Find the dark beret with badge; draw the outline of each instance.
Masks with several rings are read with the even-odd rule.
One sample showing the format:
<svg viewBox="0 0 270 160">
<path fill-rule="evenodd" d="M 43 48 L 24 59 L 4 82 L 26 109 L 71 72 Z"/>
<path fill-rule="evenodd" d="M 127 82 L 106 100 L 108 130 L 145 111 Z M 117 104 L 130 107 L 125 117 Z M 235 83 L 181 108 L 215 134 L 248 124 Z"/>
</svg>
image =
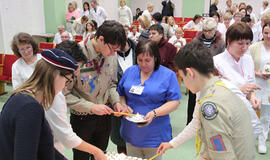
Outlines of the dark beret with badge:
<svg viewBox="0 0 270 160">
<path fill-rule="evenodd" d="M 55 66 L 60 68 L 69 70 L 74 71 L 78 68 L 78 64 L 77 63 L 70 55 L 63 51 L 58 49 L 43 49 L 41 53 L 42 59 L 43 59 L 47 62 Z"/>
</svg>

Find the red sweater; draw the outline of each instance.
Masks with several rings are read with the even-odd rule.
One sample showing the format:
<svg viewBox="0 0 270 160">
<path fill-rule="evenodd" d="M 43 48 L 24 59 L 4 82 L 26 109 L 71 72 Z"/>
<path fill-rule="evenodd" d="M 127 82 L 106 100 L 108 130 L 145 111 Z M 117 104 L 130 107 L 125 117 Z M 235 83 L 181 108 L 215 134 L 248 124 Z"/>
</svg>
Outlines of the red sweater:
<svg viewBox="0 0 270 160">
<path fill-rule="evenodd" d="M 161 58 L 161 60 L 160 64 L 174 71 L 176 71 L 176 69 L 174 65 L 174 59 L 176 55 L 176 47 L 175 47 L 170 43 L 169 43 L 163 38 L 162 38 L 159 43 L 158 46 L 159 46 L 159 50 Z"/>
</svg>

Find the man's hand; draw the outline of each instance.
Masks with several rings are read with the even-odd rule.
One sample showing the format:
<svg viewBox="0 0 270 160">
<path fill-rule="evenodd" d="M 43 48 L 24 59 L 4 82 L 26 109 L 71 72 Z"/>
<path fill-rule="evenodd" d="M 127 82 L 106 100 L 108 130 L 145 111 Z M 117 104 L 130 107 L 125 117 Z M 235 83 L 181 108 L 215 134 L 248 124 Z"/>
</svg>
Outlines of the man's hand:
<svg viewBox="0 0 270 160">
<path fill-rule="evenodd" d="M 109 115 L 113 113 L 114 111 L 109 107 L 103 104 L 93 104 L 91 110 L 91 112 L 97 115 Z"/>
</svg>

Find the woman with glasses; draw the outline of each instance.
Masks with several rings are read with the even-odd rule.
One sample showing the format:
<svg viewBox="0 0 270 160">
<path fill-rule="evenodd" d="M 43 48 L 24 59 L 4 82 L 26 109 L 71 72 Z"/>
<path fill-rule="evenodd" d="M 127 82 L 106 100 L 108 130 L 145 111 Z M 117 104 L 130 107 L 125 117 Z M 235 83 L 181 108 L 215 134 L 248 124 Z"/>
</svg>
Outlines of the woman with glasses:
<svg viewBox="0 0 270 160">
<path fill-rule="evenodd" d="M 78 65 L 75 60 L 63 51 L 56 49 L 44 50 L 41 52 L 42 58 L 37 64 L 33 72 L 29 79 L 13 92 L 11 96 L 4 105 L 0 115 L 0 159 L 10 160 L 14 159 L 29 160 L 37 160 L 66 159 L 58 151 L 54 149 L 53 134 L 45 117 L 45 111 L 49 110 L 54 100 L 55 95 L 59 93 L 65 86 L 67 82 L 66 78 L 70 79 L 74 71 L 77 69 Z"/>
<path fill-rule="evenodd" d="M 34 40 L 32 36 L 27 33 L 25 33 L 21 32 L 14 36 L 12 42 L 11 47 L 15 55 L 19 58 L 12 66 L 12 85 L 14 90 L 21 86 L 31 75 L 33 73 L 35 66 L 37 62 L 41 57 L 38 53 L 39 49 L 37 42 Z"/>
</svg>

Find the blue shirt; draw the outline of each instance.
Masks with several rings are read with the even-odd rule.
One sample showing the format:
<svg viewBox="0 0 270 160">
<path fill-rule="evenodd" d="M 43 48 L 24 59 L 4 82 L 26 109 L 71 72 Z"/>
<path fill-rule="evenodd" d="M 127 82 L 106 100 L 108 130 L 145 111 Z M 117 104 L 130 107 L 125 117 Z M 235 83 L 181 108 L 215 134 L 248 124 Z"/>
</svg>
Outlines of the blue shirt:
<svg viewBox="0 0 270 160">
<path fill-rule="evenodd" d="M 127 105 L 131 107 L 135 113 L 139 113 L 145 115 L 154 109 L 159 107 L 168 101 L 173 101 L 181 99 L 181 94 L 179 85 L 177 79 L 176 74 L 171 70 L 161 65 L 160 65 L 158 70 L 153 71 L 149 78 L 143 83 L 144 89 L 141 95 L 137 95 L 129 92 L 132 86 L 137 86 L 141 84 L 140 69 L 138 65 L 134 65 L 127 69 L 124 74 L 118 86 L 118 92 L 120 96 L 125 96 Z M 164 116 L 160 116 L 155 118 L 148 126 L 140 128 L 134 123 L 127 121 L 124 117 L 122 120 L 120 132 L 123 139 L 127 142 L 137 147 L 146 148 L 155 148 L 159 146 L 161 142 L 166 142 L 172 139 L 172 131 L 169 114 Z"/>
</svg>

